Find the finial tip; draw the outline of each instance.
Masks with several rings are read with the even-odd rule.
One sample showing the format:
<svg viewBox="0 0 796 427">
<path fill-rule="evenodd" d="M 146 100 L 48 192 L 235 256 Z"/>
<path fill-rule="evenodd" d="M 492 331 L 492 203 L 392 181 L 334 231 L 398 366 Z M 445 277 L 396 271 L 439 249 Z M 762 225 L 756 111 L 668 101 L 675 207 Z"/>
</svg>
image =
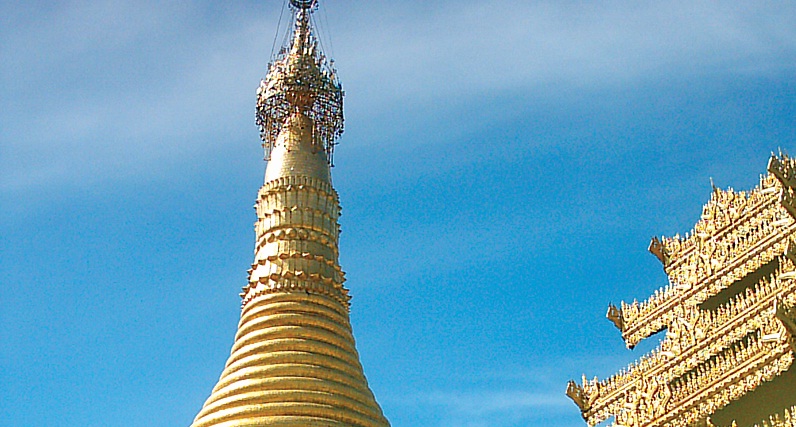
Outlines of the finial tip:
<svg viewBox="0 0 796 427">
<path fill-rule="evenodd" d="M 317 2 L 317 0 L 290 0 L 291 5 L 298 9 L 307 10 L 313 7 L 314 7 Z"/>
</svg>

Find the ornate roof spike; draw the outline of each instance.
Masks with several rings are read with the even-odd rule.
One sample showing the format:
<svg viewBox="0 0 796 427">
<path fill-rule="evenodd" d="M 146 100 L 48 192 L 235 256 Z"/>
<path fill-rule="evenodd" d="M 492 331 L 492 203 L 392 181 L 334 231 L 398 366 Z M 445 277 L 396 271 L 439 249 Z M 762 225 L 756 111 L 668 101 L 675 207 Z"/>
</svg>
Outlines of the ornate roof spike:
<svg viewBox="0 0 796 427">
<path fill-rule="evenodd" d="M 290 0 L 291 5 L 296 9 L 307 10 L 317 6 L 317 1 L 315 0 Z"/>
<path fill-rule="evenodd" d="M 670 261 L 669 252 L 664 242 L 656 237 L 653 237 L 647 250 L 658 258 L 665 268 L 669 265 Z"/>
<path fill-rule="evenodd" d="M 623 315 L 621 309 L 610 303 L 609 305 L 606 316 L 621 332 L 624 330 L 624 324 Z"/>
<path fill-rule="evenodd" d="M 284 46 L 270 65 L 266 78 L 262 80 L 257 92 L 256 123 L 259 127 L 266 160 L 270 159 L 271 152 L 276 145 L 279 134 L 291 114 L 298 113 L 312 119 L 313 141 L 313 148 L 326 153 L 328 164 L 333 165 L 333 153 L 336 141 L 343 132 L 344 123 L 343 110 L 343 91 L 331 61 L 327 61 L 318 46 L 318 41 L 313 32 L 310 20 L 311 13 L 317 6 L 317 0 L 291 0 L 291 5 L 295 12 L 293 35 L 291 47 Z"/>
<path fill-rule="evenodd" d="M 614 425 L 641 427 L 662 426 L 687 427 L 711 417 L 717 426 L 730 426 L 732 418 L 739 417 L 739 425 L 748 425 L 775 412 L 781 417 L 792 403 L 784 398 L 796 395 L 796 382 L 792 380 L 796 335 L 796 244 L 793 239 L 796 229 L 796 191 L 796 167 L 796 159 L 773 156 L 769 163 L 769 174 L 762 178 L 759 186 L 752 191 L 714 190 L 693 230 L 684 237 L 653 239 L 649 249 L 663 261 L 669 259 L 666 270 L 670 283 L 643 302 L 622 303 L 620 308 L 609 305 L 608 318 L 620 327 L 628 348 L 664 329 L 665 335 L 656 348 L 614 376 L 595 384 L 568 384 L 567 394 L 573 399 L 590 426 L 614 417 Z M 584 396 L 593 397 L 593 401 L 586 406 Z M 796 426 L 790 422 L 776 426 Z"/>
</svg>

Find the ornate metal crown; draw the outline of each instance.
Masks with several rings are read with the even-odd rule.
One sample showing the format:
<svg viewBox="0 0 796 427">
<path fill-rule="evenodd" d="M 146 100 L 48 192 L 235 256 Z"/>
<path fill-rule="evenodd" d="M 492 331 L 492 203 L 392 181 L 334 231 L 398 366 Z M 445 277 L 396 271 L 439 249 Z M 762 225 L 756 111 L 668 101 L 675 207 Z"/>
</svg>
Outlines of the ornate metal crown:
<svg viewBox="0 0 796 427">
<path fill-rule="evenodd" d="M 283 46 L 275 58 L 269 65 L 269 70 L 266 78 L 262 80 L 257 92 L 256 123 L 259 128 L 267 161 L 288 116 L 297 111 L 313 120 L 314 143 L 318 149 L 326 152 L 328 163 L 332 164 L 334 147 L 344 128 L 343 105 L 344 92 L 336 74 L 332 61 L 328 61 L 318 47 L 318 40 L 314 35 L 310 26 L 310 12 L 316 1 L 290 1 L 296 10 L 296 14 L 292 47 Z"/>
</svg>

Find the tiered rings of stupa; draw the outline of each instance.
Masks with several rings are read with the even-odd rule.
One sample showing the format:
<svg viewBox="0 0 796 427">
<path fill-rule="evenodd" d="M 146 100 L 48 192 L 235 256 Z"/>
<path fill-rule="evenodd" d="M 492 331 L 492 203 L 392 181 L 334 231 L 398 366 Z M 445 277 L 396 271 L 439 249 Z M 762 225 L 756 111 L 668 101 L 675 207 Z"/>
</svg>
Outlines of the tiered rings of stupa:
<svg viewBox="0 0 796 427">
<path fill-rule="evenodd" d="M 338 196 L 331 183 L 330 158 L 335 139 L 342 130 L 342 91 L 316 50 L 307 17 L 313 2 L 292 3 L 297 9 L 295 36 L 290 53 L 274 63 L 258 94 L 258 119 L 268 160 L 264 183 L 258 194 L 255 208 L 257 212 L 255 254 L 247 285 L 243 287 L 241 316 L 232 350 L 219 380 L 191 427 L 317 426 L 390 427 L 364 377 L 350 324 L 348 291 L 343 287 L 345 278 L 338 261 L 338 251 L 340 206 Z"/>
</svg>

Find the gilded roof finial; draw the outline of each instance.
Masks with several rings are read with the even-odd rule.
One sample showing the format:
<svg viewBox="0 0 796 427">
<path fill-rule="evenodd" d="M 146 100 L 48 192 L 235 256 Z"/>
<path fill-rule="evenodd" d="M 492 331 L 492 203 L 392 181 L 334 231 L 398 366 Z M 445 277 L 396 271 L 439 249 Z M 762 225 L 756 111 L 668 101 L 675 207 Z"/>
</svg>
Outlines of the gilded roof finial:
<svg viewBox="0 0 796 427">
<path fill-rule="evenodd" d="M 290 4 L 295 11 L 292 43 L 283 47 L 270 65 L 266 78 L 262 80 L 257 92 L 256 123 L 259 127 L 265 153 L 266 160 L 270 159 L 270 154 L 276 144 L 279 134 L 289 117 L 294 114 L 300 114 L 312 120 L 313 126 L 313 144 L 320 150 L 326 152 L 328 163 L 332 165 L 332 156 L 336 141 L 343 132 L 343 90 L 332 65 L 318 47 L 318 41 L 313 32 L 310 16 L 317 4 L 317 0 L 291 0 Z"/>
<path fill-rule="evenodd" d="M 317 0 L 290 0 L 291 5 L 296 8 L 302 10 L 308 10 L 317 5 Z"/>
</svg>

